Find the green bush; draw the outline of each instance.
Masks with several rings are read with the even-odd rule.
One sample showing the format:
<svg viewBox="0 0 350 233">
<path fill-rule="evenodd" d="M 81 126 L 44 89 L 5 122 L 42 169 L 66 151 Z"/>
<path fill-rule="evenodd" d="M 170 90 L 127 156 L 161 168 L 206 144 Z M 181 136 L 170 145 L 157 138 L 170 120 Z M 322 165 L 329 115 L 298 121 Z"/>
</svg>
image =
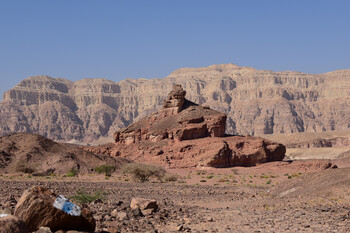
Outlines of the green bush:
<svg viewBox="0 0 350 233">
<path fill-rule="evenodd" d="M 116 169 L 115 166 L 111 165 L 109 165 L 105 164 L 107 165 L 102 165 L 95 168 L 95 171 L 100 174 L 104 173 L 107 176 L 105 177 L 110 177 L 115 170 Z"/>
<path fill-rule="evenodd" d="M 88 193 L 83 189 L 79 189 L 74 196 L 70 197 L 70 199 L 74 200 L 79 203 L 81 204 L 90 203 L 94 201 L 99 199 L 103 201 L 107 200 L 106 199 L 107 193 L 105 193 L 100 190 L 99 190 L 92 194 Z"/>
<path fill-rule="evenodd" d="M 67 172 L 66 177 L 73 177 L 77 176 L 79 171 L 75 168 L 72 168 Z"/>
<path fill-rule="evenodd" d="M 124 174 L 131 174 L 135 180 L 137 180 L 143 183 L 144 182 L 149 181 L 149 178 L 153 177 L 158 179 L 161 181 L 163 177 L 164 177 L 166 173 L 165 169 L 162 168 L 157 166 L 137 163 L 131 163 L 124 165 L 121 169 Z"/>
</svg>

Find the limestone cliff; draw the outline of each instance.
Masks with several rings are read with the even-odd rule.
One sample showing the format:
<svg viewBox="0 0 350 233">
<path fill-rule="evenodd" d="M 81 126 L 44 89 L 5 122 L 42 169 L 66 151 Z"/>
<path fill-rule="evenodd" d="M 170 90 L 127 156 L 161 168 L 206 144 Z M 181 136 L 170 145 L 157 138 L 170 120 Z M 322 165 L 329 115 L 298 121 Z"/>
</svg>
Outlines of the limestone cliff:
<svg viewBox="0 0 350 233">
<path fill-rule="evenodd" d="M 21 131 L 38 133 L 55 140 L 75 140 L 89 142 L 97 139 L 101 136 L 112 136 L 115 131 L 161 108 L 163 102 L 166 98 L 174 83 L 180 84 L 187 92 L 187 99 L 201 105 L 207 105 L 211 108 L 227 114 L 226 132 L 233 134 L 256 135 L 277 133 L 316 132 L 346 129 L 350 127 L 350 74 L 350 70 L 342 70 L 321 74 L 309 74 L 297 72 L 277 72 L 237 66 L 233 64 L 224 64 L 200 68 L 185 68 L 175 71 L 163 79 L 140 79 L 136 80 L 128 79 L 119 82 L 115 82 L 103 79 L 84 79 L 76 82 L 72 82 L 64 79 L 56 79 L 46 76 L 37 76 L 26 79 L 4 94 L 4 98 L 0 105 L 0 133 L 4 134 Z"/>
</svg>

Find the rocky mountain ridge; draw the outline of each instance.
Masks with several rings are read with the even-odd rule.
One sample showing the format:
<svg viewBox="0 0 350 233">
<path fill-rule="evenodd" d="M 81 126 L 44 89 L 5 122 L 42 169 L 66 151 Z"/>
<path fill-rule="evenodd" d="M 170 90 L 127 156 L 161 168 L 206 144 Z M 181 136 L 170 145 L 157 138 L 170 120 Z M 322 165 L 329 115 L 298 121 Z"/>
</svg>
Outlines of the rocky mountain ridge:
<svg viewBox="0 0 350 233">
<path fill-rule="evenodd" d="M 115 131 L 159 109 L 174 83 L 180 84 L 187 92 L 187 98 L 192 101 L 227 114 L 226 132 L 231 134 L 256 135 L 279 133 L 316 132 L 346 129 L 350 127 L 350 70 L 341 70 L 320 74 L 310 74 L 298 72 L 277 72 L 265 70 L 259 70 L 249 67 L 242 67 L 232 64 L 224 64 L 198 68 L 183 68 L 175 71 L 165 78 L 161 79 L 128 79 L 117 82 L 101 79 L 84 79 L 74 82 L 64 79 L 45 76 L 39 76 L 27 78 L 5 93 L 3 99 L 0 103 L 0 131 L 1 135 L 17 132 L 35 132 L 54 140 L 91 142 L 103 136 L 112 137 Z"/>
</svg>

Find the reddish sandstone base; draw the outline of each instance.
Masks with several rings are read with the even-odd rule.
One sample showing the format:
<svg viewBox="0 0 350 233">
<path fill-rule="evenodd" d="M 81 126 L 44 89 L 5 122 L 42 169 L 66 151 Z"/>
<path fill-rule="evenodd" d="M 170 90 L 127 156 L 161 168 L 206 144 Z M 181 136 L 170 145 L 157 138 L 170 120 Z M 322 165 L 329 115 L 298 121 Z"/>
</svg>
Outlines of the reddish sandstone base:
<svg viewBox="0 0 350 233">
<path fill-rule="evenodd" d="M 180 141 L 176 141 L 167 139 L 158 142 L 142 141 L 128 145 L 121 143 L 92 147 L 85 147 L 84 149 L 98 154 L 100 153 L 115 156 L 125 157 L 134 161 L 161 165 L 165 167 L 173 168 L 194 167 L 202 166 L 217 167 L 248 166 L 253 166 L 262 163 L 273 161 L 282 161 L 285 155 L 285 147 L 281 144 L 275 143 L 262 138 L 247 136 L 248 137 L 236 136 L 228 136 L 226 137 L 209 137 L 200 139 Z"/>
</svg>

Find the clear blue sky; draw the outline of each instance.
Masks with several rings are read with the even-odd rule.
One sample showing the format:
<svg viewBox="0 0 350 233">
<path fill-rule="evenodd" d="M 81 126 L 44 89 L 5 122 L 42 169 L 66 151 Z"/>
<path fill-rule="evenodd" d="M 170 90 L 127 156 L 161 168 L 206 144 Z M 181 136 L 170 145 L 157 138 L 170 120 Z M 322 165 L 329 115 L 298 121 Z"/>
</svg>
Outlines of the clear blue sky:
<svg viewBox="0 0 350 233">
<path fill-rule="evenodd" d="M 243 66 L 251 66 L 258 69 L 283 70 L 293 70 L 314 73 L 320 73 L 340 69 L 350 69 L 350 1 L 344 0 L 244 0 L 240 1 L 230 0 L 176 0 L 171 1 L 163 0 L 127 0 L 123 1 L 113 0 L 0 0 L 0 95 L 26 77 L 43 74 L 75 80 L 101 77 L 116 81 L 127 78 L 160 78 L 165 77 L 174 70 L 183 67 L 198 67 L 231 62 Z"/>
</svg>

